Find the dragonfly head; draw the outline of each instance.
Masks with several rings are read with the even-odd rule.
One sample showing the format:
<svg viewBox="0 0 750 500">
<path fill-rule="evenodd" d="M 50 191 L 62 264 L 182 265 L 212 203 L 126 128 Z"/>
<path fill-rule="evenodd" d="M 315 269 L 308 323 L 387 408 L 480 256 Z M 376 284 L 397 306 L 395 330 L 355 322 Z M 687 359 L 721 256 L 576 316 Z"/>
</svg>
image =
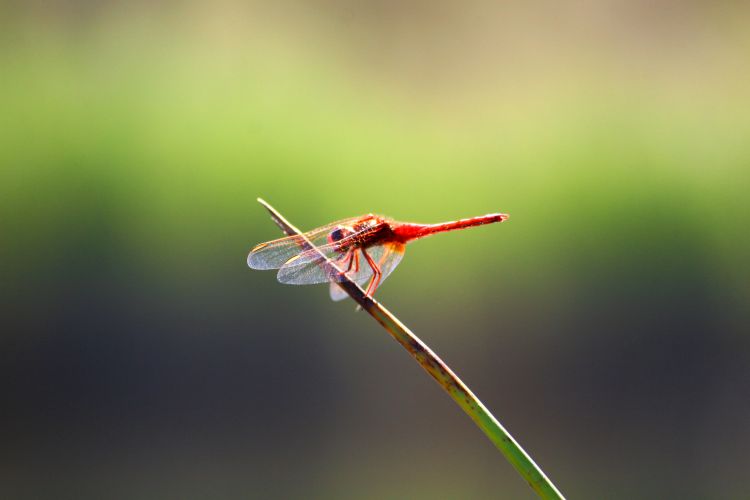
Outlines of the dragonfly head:
<svg viewBox="0 0 750 500">
<path fill-rule="evenodd" d="M 328 239 L 329 243 L 335 243 L 343 239 L 353 233 L 350 230 L 344 227 L 339 226 L 332 230 L 328 235 Z"/>
</svg>

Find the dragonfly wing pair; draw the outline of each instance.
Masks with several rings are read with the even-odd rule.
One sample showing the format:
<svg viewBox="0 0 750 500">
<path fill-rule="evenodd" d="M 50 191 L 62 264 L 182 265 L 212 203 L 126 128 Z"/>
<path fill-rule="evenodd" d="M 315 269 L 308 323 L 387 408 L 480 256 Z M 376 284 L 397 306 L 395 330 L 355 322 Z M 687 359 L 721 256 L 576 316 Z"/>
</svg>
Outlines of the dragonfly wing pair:
<svg viewBox="0 0 750 500">
<path fill-rule="evenodd" d="M 291 259 L 309 250 L 308 241 L 319 248 L 328 246 L 327 236 L 339 225 L 354 222 L 357 217 L 320 227 L 303 235 L 295 235 L 281 238 L 257 245 L 250 252 L 247 259 L 247 263 L 250 268 L 260 270 L 279 269 Z"/>
<path fill-rule="evenodd" d="M 355 245 L 350 245 L 347 251 L 340 250 L 347 247 L 347 242 L 355 242 L 358 234 L 354 233 L 339 241 L 331 242 L 328 235 L 338 228 L 356 222 L 360 218 L 355 218 L 316 229 L 304 235 L 296 235 L 274 240 L 257 246 L 249 253 L 247 261 L 250 268 L 263 270 L 279 269 L 277 277 L 281 283 L 301 285 L 331 282 L 331 299 L 340 301 L 348 295 L 335 283 L 341 280 L 340 271 L 345 271 L 348 277 L 360 285 L 365 284 L 375 274 L 362 252 L 366 252 L 381 271 L 380 283 L 390 274 L 400 261 L 405 249 L 404 243 L 390 242 L 373 245 L 363 249 Z M 316 247 L 310 249 L 310 242 Z M 335 266 L 331 266 L 328 262 L 333 262 Z"/>
</svg>

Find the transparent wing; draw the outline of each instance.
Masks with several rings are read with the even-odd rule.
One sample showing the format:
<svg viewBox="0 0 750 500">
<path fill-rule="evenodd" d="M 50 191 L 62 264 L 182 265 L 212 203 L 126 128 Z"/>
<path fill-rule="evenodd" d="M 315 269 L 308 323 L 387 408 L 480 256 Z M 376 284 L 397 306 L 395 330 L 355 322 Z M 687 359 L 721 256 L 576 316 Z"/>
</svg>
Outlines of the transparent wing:
<svg viewBox="0 0 750 500">
<path fill-rule="evenodd" d="M 340 269 L 340 264 L 346 256 L 337 251 L 338 245 L 334 244 L 327 244 L 301 253 L 289 260 L 280 267 L 277 277 L 279 282 L 286 284 L 302 285 L 324 283 L 330 281 L 337 281 L 340 275 L 336 269 L 328 264 L 328 260 L 333 261 Z"/>
<path fill-rule="evenodd" d="M 378 265 L 382 273 L 380 284 L 385 280 L 398 265 L 403 257 L 405 250 L 405 245 L 400 243 L 388 243 L 381 245 L 367 248 L 368 253 Z M 360 255 L 359 272 L 352 271 L 346 274 L 347 276 L 361 286 L 365 285 L 373 275 L 372 271 L 363 256 Z M 332 300 L 339 301 L 348 297 L 348 295 L 337 283 L 333 282 L 330 285 L 330 295 Z"/>
<path fill-rule="evenodd" d="M 281 268 L 285 263 L 305 250 L 305 237 L 316 246 L 322 246 L 327 244 L 327 236 L 335 227 L 352 224 L 362 217 L 356 217 L 338 221 L 315 229 L 308 232 L 303 236 L 297 235 L 281 238 L 257 245 L 250 252 L 247 258 L 247 263 L 250 268 L 262 270 Z"/>
</svg>

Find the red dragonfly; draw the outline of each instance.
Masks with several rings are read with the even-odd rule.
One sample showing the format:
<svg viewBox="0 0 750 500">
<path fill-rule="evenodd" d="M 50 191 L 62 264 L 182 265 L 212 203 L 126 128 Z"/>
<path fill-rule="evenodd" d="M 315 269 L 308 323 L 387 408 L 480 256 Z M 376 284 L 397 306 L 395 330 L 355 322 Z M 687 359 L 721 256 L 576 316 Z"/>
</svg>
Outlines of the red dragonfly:
<svg viewBox="0 0 750 500">
<path fill-rule="evenodd" d="M 250 268 L 263 270 L 279 269 L 277 276 L 280 283 L 301 285 L 331 282 L 330 293 L 332 299 L 336 301 L 346 298 L 347 294 L 336 283 L 342 280 L 344 274 L 361 286 L 369 280 L 366 292 L 370 297 L 401 261 L 407 243 L 434 234 L 508 220 L 508 214 L 496 213 L 456 221 L 433 224 L 422 224 L 398 222 L 385 217 L 371 214 L 338 221 L 318 228 L 301 235 L 295 235 L 259 244 L 250 251 L 247 261 Z M 327 264 L 328 258 L 338 269 Z M 307 242 L 311 243 L 317 248 L 310 248 Z"/>
</svg>

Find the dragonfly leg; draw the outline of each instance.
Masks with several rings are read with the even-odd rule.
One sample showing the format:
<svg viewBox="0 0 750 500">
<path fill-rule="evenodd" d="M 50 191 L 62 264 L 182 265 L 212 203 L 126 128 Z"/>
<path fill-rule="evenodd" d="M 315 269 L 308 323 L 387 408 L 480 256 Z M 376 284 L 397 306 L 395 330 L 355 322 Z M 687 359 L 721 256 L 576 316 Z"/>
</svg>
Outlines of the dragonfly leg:
<svg viewBox="0 0 750 500">
<path fill-rule="evenodd" d="M 350 249 L 344 259 L 346 263 L 347 267 L 344 273 L 348 273 L 351 270 L 352 266 L 353 257 L 353 253 Z"/>
<path fill-rule="evenodd" d="M 355 273 L 358 273 L 359 271 L 359 267 L 360 263 L 359 258 L 359 251 L 358 253 L 355 249 L 353 252 L 354 257 L 354 261 Z"/>
<path fill-rule="evenodd" d="M 346 269 L 341 271 L 341 274 L 344 275 L 348 273 L 351 270 L 353 262 L 353 251 L 349 250 L 341 260 L 341 265 L 342 269 L 346 265 Z"/>
<path fill-rule="evenodd" d="M 363 247 L 361 251 L 367 261 L 373 272 L 373 276 L 367 288 L 366 295 L 372 297 L 380 282 L 382 274 L 381 270 L 372 258 L 366 251 Z"/>
</svg>

